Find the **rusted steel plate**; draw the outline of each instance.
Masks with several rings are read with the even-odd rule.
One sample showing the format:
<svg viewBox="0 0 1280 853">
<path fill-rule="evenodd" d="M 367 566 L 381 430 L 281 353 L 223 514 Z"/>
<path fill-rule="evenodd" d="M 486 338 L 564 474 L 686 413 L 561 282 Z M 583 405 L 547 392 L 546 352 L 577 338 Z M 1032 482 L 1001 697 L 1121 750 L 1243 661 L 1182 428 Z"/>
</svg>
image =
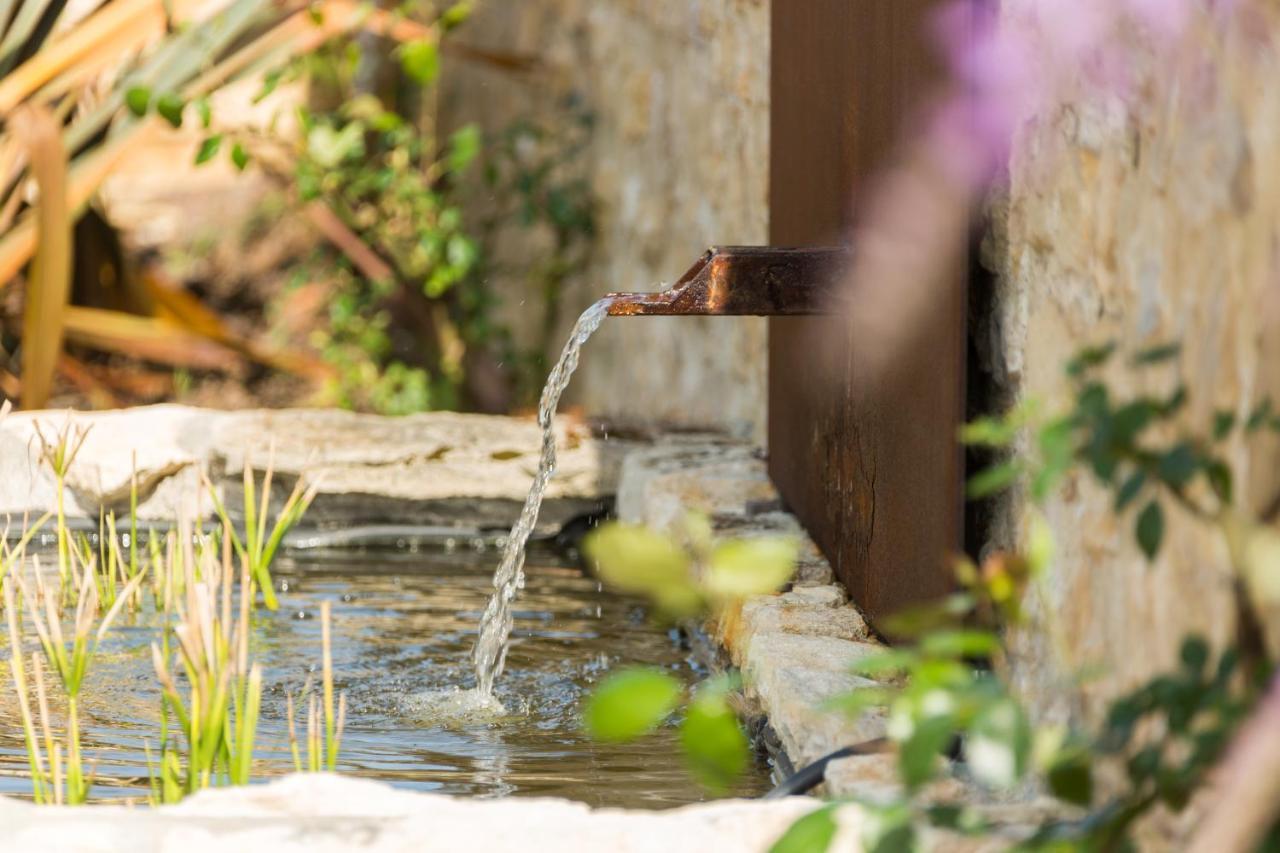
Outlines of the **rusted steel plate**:
<svg viewBox="0 0 1280 853">
<path fill-rule="evenodd" d="M 954 440 L 963 409 L 965 332 L 964 287 L 942 290 L 929 328 L 915 338 L 923 343 L 888 375 L 871 376 L 861 365 L 858 342 L 840 322 L 827 317 L 780 317 L 770 320 L 769 470 L 790 508 L 800 517 L 872 623 L 905 606 L 942 595 L 951 589 L 950 556 L 963 547 L 962 456 Z M 932 3 L 925 0 L 791 0 L 773 3 L 770 237 L 774 245 L 832 245 L 845 237 L 859 195 L 875 172 L 893 159 L 893 144 L 934 73 L 926 31 Z M 954 275 L 965 277 L 966 259 L 959 258 Z M 835 351 L 833 358 L 814 358 L 814 353 Z"/>
<path fill-rule="evenodd" d="M 806 315 L 822 313 L 831 300 L 830 285 L 837 280 L 846 258 L 846 250 L 831 247 L 808 249 L 764 247 L 712 247 L 669 289 L 656 293 L 611 293 L 608 314 L 615 316 L 666 315 Z"/>
</svg>

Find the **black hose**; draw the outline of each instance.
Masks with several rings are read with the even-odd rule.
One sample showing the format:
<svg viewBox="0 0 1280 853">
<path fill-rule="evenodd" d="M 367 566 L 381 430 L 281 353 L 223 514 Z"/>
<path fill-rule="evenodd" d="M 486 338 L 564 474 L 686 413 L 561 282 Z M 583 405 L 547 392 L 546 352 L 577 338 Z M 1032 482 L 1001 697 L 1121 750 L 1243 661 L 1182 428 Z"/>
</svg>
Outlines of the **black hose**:
<svg viewBox="0 0 1280 853">
<path fill-rule="evenodd" d="M 832 761 L 846 757 L 884 753 L 890 744 L 887 738 L 876 738 L 837 750 L 817 760 L 795 772 L 771 790 L 762 796 L 762 799 L 774 799 L 803 794 L 811 790 L 823 781 L 827 765 Z"/>
</svg>

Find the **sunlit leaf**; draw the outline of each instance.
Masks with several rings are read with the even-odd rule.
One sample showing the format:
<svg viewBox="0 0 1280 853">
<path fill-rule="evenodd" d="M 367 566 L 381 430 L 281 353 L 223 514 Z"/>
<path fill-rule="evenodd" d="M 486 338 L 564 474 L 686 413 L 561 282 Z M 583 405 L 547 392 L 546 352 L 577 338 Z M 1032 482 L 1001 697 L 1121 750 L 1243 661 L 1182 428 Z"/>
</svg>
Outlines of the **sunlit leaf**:
<svg viewBox="0 0 1280 853">
<path fill-rule="evenodd" d="M 729 541 L 716 546 L 709 559 L 703 586 L 710 597 L 721 600 L 731 600 L 775 592 L 789 580 L 794 572 L 798 551 L 796 541 L 784 538 L 762 537 Z"/>
<path fill-rule="evenodd" d="M 151 99 L 151 92 L 147 87 L 139 86 L 135 86 L 128 89 L 125 96 L 125 102 L 128 108 L 135 116 L 140 117 L 145 116 L 149 108 Z"/>
<path fill-rule="evenodd" d="M 243 171 L 247 166 L 249 159 L 248 153 L 239 142 L 235 142 L 232 147 L 230 154 L 231 161 L 237 170 Z"/>
<path fill-rule="evenodd" d="M 969 498 L 977 500 L 987 497 L 1005 490 L 1016 483 L 1022 469 L 1017 461 L 1011 460 L 1006 462 L 986 468 L 968 479 L 966 486 L 966 493 Z"/>
<path fill-rule="evenodd" d="M 432 39 L 422 39 L 400 46 L 399 55 L 402 68 L 408 76 L 421 85 L 430 84 L 439 74 L 439 51 L 437 43 Z"/>
<path fill-rule="evenodd" d="M 439 24 L 447 31 L 456 27 L 465 22 L 471 15 L 474 5 L 468 0 L 454 3 L 442 12 L 438 20 Z"/>
<path fill-rule="evenodd" d="M 965 754 L 969 768 L 977 779 L 987 785 L 999 788 L 1008 788 L 1021 779 L 1026 770 L 1031 751 L 1032 731 L 1024 711 L 1013 699 L 1003 699 L 984 709 L 974 720 L 965 743 Z"/>
<path fill-rule="evenodd" d="M 985 417 L 968 423 L 961 428 L 960 437 L 962 443 L 975 446 L 1006 447 L 1015 440 L 1021 427 L 1013 418 Z"/>
<path fill-rule="evenodd" d="M 786 831 L 769 849 L 769 853 L 825 853 L 829 848 L 836 835 L 838 828 L 835 818 L 835 813 L 840 804 L 832 803 L 814 810 L 794 822 Z"/>
<path fill-rule="evenodd" d="M 455 174 L 465 171 L 478 155 L 481 149 L 483 141 L 483 135 L 478 125 L 468 123 L 450 135 L 448 154 L 448 169 Z"/>
<path fill-rule="evenodd" d="M 916 720 L 909 735 L 900 742 L 898 760 L 899 772 L 903 782 L 909 788 L 917 788 L 932 778 L 938 765 L 939 756 L 947 748 L 955 734 L 954 723 L 950 715 L 942 714 Z"/>
<path fill-rule="evenodd" d="M 350 122 L 339 131 L 326 124 L 317 124 L 308 132 L 306 142 L 308 155 L 318 164 L 327 168 L 334 168 L 347 159 L 361 156 L 364 151 L 364 140 L 363 125 L 358 122 Z"/>
<path fill-rule="evenodd" d="M 611 675 L 593 693 L 587 703 L 584 714 L 584 722 L 589 733 L 597 739 L 605 741 L 624 741 L 633 739 L 652 731 L 672 713 L 683 690 L 681 683 L 670 674 L 654 668 L 633 668 Z"/>
<path fill-rule="evenodd" d="M 642 593 L 658 592 L 667 587 L 688 587 L 691 582 L 689 556 L 669 538 L 641 526 L 618 523 L 603 524 L 584 539 L 583 552 L 605 583 L 623 592 Z"/>
<path fill-rule="evenodd" d="M 1047 572 L 1052 562 L 1056 548 L 1052 529 L 1044 517 L 1038 512 L 1033 512 L 1028 525 L 1027 545 L 1025 549 L 1026 563 L 1029 572 L 1033 577 L 1042 575 Z"/>
<path fill-rule="evenodd" d="M 724 792 L 739 778 L 749 763 L 749 743 L 735 715 L 720 691 L 701 690 L 688 707 L 680 731 L 681 742 L 692 774 L 705 787 L 714 792 Z"/>
<path fill-rule="evenodd" d="M 181 127 L 183 120 L 183 112 L 185 108 L 185 101 L 176 94 L 170 92 L 160 95 L 156 102 L 156 112 L 175 128 Z"/>
<path fill-rule="evenodd" d="M 204 139 L 199 147 L 194 161 L 198 165 L 208 162 L 214 158 L 220 149 L 223 138 L 221 134 L 214 134 Z"/>
<path fill-rule="evenodd" d="M 930 656 L 962 658 L 967 657 L 987 657 L 999 648 L 999 640 L 993 633 L 976 630 L 953 630 L 933 632 L 926 635 L 921 639 L 920 648 L 923 653 Z"/>
</svg>

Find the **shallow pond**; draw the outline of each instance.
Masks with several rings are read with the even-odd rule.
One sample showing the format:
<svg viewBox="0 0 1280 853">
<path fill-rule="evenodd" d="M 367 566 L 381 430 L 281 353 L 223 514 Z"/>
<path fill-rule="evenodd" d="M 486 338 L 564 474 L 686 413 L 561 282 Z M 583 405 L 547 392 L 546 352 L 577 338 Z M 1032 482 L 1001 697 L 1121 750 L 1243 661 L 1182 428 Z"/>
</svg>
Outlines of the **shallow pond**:
<svg viewBox="0 0 1280 853">
<path fill-rule="evenodd" d="M 564 796 L 597 805 L 662 808 L 706 799 L 682 768 L 674 730 L 667 729 L 633 744 L 597 744 L 580 727 L 581 702 L 588 688 L 614 666 L 637 663 L 667 667 L 693 682 L 699 675 L 677 636 L 650 623 L 640 603 L 609 593 L 552 554 L 530 553 L 528 582 L 517 601 L 512 649 L 496 694 L 509 713 L 496 720 L 445 723 L 416 717 L 411 696 L 418 691 L 469 686 L 473 680 L 470 656 L 479 617 L 490 592 L 495 550 L 465 552 L 335 554 L 279 560 L 273 572 L 281 591 L 279 612 L 260 609 L 254 617 L 251 655 L 265 666 L 265 686 L 254 779 L 291 772 L 285 705 L 287 691 L 297 697 L 311 677 L 318 685 L 321 654 L 319 604 L 332 601 L 336 684 L 348 694 L 348 718 L 340 756 L 339 772 L 378 779 L 403 787 L 472 796 Z M 147 773 L 144 741 L 157 746 L 159 696 L 147 649 L 157 635 L 155 626 L 121 620 L 112 628 L 90 672 L 83 704 L 86 760 L 96 762 L 94 797 L 146 797 Z M 11 682 L 5 666 L 0 694 L 0 793 L 29 794 L 30 786 Z M 768 769 L 759 762 L 734 793 L 752 797 L 768 788 Z M 9 659 L 7 642 L 0 640 L 0 661 Z"/>
</svg>

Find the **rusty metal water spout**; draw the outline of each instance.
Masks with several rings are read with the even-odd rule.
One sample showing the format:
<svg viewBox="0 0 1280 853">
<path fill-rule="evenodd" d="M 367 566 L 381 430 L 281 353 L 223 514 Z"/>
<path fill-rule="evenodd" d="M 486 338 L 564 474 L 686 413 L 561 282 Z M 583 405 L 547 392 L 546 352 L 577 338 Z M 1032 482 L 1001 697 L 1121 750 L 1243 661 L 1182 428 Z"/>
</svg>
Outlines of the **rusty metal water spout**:
<svg viewBox="0 0 1280 853">
<path fill-rule="evenodd" d="M 828 312 L 833 287 L 848 256 L 848 250 L 843 248 L 712 247 L 669 289 L 654 293 L 617 293 L 608 295 L 607 313 L 612 316 L 676 315 L 747 315 L 770 316 L 819 314 Z"/>
</svg>

